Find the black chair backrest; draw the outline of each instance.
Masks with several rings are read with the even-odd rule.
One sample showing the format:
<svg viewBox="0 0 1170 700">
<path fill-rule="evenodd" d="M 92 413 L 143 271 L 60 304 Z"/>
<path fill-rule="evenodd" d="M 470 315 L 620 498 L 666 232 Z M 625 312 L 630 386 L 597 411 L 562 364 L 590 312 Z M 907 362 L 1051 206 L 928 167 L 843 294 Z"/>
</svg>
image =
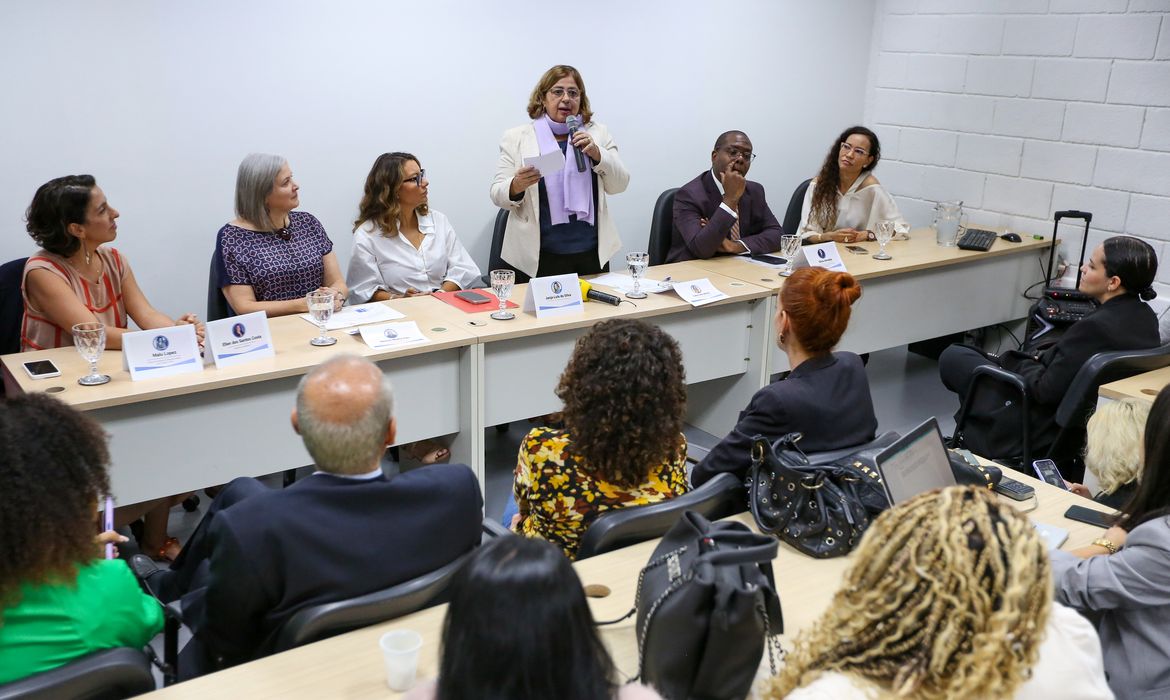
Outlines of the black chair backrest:
<svg viewBox="0 0 1170 700">
<path fill-rule="evenodd" d="M 649 265 L 657 265 L 665 263 L 669 253 L 673 232 L 673 206 L 675 195 L 679 188 L 670 188 L 661 193 L 654 205 L 648 244 Z"/>
<path fill-rule="evenodd" d="M 219 320 L 234 315 L 222 291 L 217 274 L 215 253 L 213 253 L 210 265 L 207 298 L 207 321 Z"/>
<path fill-rule="evenodd" d="M 436 570 L 398 585 L 348 600 L 314 606 L 298 611 L 282 626 L 274 650 L 279 652 L 352 630 L 393 619 L 446 601 L 447 590 L 454 575 L 469 555 L 465 555 Z"/>
<path fill-rule="evenodd" d="M 791 235 L 798 235 L 804 198 L 807 190 L 810 185 L 811 178 L 802 182 L 795 190 L 791 198 L 782 223 L 783 233 Z"/>
<path fill-rule="evenodd" d="M 488 266 L 484 271 L 482 279 L 485 286 L 490 286 L 490 271 L 498 269 L 515 269 L 503 261 L 501 253 L 503 240 L 509 215 L 508 209 L 499 209 L 495 218 L 493 229 L 493 234 L 489 254 Z M 517 283 L 522 283 L 518 276 Z"/>
<path fill-rule="evenodd" d="M 902 436 L 895 431 L 887 431 L 869 442 L 860 445 L 822 452 L 805 454 L 810 462 L 816 464 L 826 464 L 849 456 L 861 451 L 884 448 L 890 446 Z"/>
<path fill-rule="evenodd" d="M 9 354 L 19 352 L 21 348 L 20 333 L 23 314 L 23 300 L 21 292 L 21 282 L 27 257 L 10 261 L 0 266 L 0 354 Z"/>
<path fill-rule="evenodd" d="M 1148 349 L 1104 352 L 1092 356 L 1080 369 L 1069 386 L 1057 409 L 1055 420 L 1062 430 L 1084 428 L 1097 400 L 1098 391 L 1101 385 L 1129 377 L 1141 373 L 1170 366 L 1170 344 Z"/>
<path fill-rule="evenodd" d="M 64 698 L 83 700 L 119 700 L 136 696 L 157 689 L 149 660 L 142 650 L 124 647 L 95 652 L 57 668 L 0 686 L 0 700 L 53 700 Z"/>
<path fill-rule="evenodd" d="M 685 510 L 696 511 L 713 521 L 746 510 L 745 492 L 742 479 L 730 473 L 721 473 L 699 487 L 687 493 L 659 503 L 627 507 L 605 512 L 596 518 L 582 537 L 577 554 L 577 561 L 664 535 L 675 523 Z"/>
</svg>

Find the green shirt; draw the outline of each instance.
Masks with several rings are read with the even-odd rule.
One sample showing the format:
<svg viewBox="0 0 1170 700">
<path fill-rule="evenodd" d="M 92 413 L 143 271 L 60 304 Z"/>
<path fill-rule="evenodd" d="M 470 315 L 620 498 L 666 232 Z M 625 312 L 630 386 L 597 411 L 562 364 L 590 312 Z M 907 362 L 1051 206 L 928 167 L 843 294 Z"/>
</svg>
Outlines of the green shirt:
<svg viewBox="0 0 1170 700">
<path fill-rule="evenodd" d="M 5 683 L 57 667 L 99 650 L 124 646 L 141 648 L 163 628 L 163 612 L 156 600 L 143 593 L 130 569 L 124 561 L 99 559 L 80 567 L 74 583 L 46 583 L 22 586 L 20 600 L 16 605 L 5 610 L 0 618 L 0 683 Z"/>
</svg>

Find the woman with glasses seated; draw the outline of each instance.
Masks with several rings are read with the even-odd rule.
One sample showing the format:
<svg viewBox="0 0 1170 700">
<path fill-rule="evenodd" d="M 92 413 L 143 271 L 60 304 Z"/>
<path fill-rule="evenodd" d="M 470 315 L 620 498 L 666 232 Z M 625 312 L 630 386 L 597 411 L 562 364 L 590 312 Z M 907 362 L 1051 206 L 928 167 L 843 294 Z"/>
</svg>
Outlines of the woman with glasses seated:
<svg viewBox="0 0 1170 700">
<path fill-rule="evenodd" d="M 830 241 L 849 243 L 873 239 L 878 221 L 893 220 L 898 236 L 906 234 L 910 228 L 891 196 L 872 173 L 880 160 L 881 148 L 876 134 L 863 126 L 853 126 L 843 132 L 829 150 L 819 174 L 810 183 L 803 202 L 799 232 L 806 243 L 820 243 Z"/>
<path fill-rule="evenodd" d="M 519 272 L 517 283 L 532 277 L 572 273 L 591 274 L 607 269 L 609 260 L 622 246 L 609 212 L 606 196 L 625 191 L 630 177 L 618 155 L 617 147 L 607 128 L 595 121 L 580 73 L 569 65 L 556 65 L 544 73 L 531 94 L 527 110 L 532 122 L 507 130 L 501 139 L 497 171 L 490 190 L 492 202 L 509 213 L 501 251 L 502 260 Z M 558 152 L 565 154 L 564 168 L 544 174 L 524 160 Z M 571 121 L 578 121 L 579 128 L 574 129 Z"/>
<path fill-rule="evenodd" d="M 124 560 L 103 558 L 103 544 L 126 540 L 110 530 L 97 536 L 98 501 L 109 492 L 109 456 L 104 430 L 95 420 L 40 392 L 0 401 L 0 517 L 0 653 L 0 685 L 43 672 L 104 649 L 145 646 L 163 627 L 162 607 L 143 592 Z"/>
<path fill-rule="evenodd" d="M 430 293 L 434 291 L 454 291 L 474 286 L 482 273 L 457 237 L 447 216 L 428 207 L 428 180 L 416 157 L 407 153 L 395 152 L 380 154 L 368 175 L 354 228 L 354 242 L 346 279 L 349 289 L 349 302 L 355 304 Z"/>
<path fill-rule="evenodd" d="M 286 160 L 276 155 L 253 153 L 244 158 L 238 169 L 235 202 L 236 218 L 218 231 L 215 258 L 218 281 L 230 307 L 238 315 L 262 310 L 270 317 L 308 312 L 306 296 L 309 292 L 333 290 L 335 307 L 340 308 L 348 293 L 331 241 L 319 220 L 309 213 L 294 211 L 299 205 L 299 187 Z"/>
</svg>

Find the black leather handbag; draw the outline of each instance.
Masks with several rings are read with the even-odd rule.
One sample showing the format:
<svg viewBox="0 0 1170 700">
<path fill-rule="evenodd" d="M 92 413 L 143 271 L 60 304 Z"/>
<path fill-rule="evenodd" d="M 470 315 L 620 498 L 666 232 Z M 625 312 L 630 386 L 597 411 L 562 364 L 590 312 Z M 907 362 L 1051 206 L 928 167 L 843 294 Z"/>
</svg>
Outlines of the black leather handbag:
<svg viewBox="0 0 1170 700">
<path fill-rule="evenodd" d="M 872 518 L 889 506 L 874 459 L 883 447 L 875 447 L 826 464 L 813 465 L 797 446 L 801 433 L 790 433 L 771 443 L 761 435 L 753 437 L 752 460 L 747 483 L 749 506 L 756 523 L 762 531 L 776 536 L 803 553 L 818 558 L 828 558 L 845 555 L 852 550 Z"/>
<path fill-rule="evenodd" d="M 766 646 L 775 675 L 775 645 L 771 637 L 783 631 L 780 603 L 775 589 L 771 564 L 777 553 L 776 539 L 756 533 L 739 522 L 711 522 L 696 512 L 686 511 L 661 541 L 639 577 L 636 627 L 642 680 L 668 700 L 700 699 L 719 700 L 740 700 L 748 695 Z"/>
</svg>

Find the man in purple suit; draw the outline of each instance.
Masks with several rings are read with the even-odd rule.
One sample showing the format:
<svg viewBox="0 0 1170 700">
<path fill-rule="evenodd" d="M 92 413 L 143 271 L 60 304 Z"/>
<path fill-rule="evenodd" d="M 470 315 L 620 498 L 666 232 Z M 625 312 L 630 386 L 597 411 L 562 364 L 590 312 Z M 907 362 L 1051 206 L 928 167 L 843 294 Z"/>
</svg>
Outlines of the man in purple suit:
<svg viewBox="0 0 1170 700">
<path fill-rule="evenodd" d="M 709 258 L 719 254 L 766 254 L 779 250 L 782 227 L 766 203 L 764 189 L 759 183 L 746 181 L 746 175 L 754 158 L 751 141 L 742 131 L 729 131 L 720 135 L 711 154 L 712 169 L 703 172 L 676 192 L 673 207 L 673 231 L 667 262 Z"/>
</svg>

